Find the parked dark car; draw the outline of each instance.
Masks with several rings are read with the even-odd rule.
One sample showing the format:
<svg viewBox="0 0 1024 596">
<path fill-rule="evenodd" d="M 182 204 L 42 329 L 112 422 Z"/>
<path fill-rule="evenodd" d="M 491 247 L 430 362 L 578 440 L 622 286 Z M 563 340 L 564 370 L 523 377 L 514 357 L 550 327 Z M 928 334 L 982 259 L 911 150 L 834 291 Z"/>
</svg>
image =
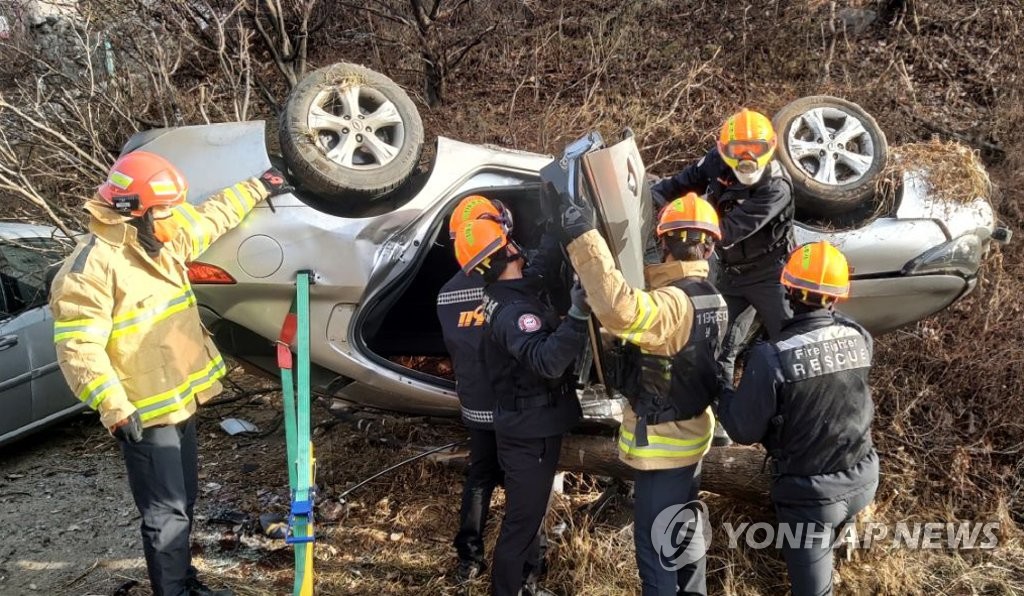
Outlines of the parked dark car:
<svg viewBox="0 0 1024 596">
<path fill-rule="evenodd" d="M 47 302 L 50 276 L 67 252 L 67 244 L 54 228 L 29 224 L 0 222 L 0 411 L 0 445 L 6 444 L 44 427 L 79 413 L 87 407 L 71 393 L 58 367 L 53 340 L 53 319 Z"/>
</svg>

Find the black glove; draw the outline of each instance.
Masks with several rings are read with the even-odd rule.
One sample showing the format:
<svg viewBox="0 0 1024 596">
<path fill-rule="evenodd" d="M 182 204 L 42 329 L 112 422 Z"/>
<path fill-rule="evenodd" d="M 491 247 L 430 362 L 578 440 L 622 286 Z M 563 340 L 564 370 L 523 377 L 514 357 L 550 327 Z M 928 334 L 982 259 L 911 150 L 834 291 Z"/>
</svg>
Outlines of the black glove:
<svg viewBox="0 0 1024 596">
<path fill-rule="evenodd" d="M 129 443 L 137 443 L 141 441 L 143 437 L 143 430 L 141 418 L 136 409 L 131 415 L 117 423 L 112 431 L 113 436 L 119 440 Z"/>
<path fill-rule="evenodd" d="M 566 236 L 567 243 L 596 228 L 594 224 L 596 218 L 593 208 L 588 204 L 585 203 L 580 206 L 572 205 L 568 207 L 563 211 L 562 218 L 562 227 Z"/>
<path fill-rule="evenodd" d="M 549 204 L 556 204 L 561 214 L 561 230 L 564 242 L 568 243 L 589 231 L 595 228 L 596 216 L 594 209 L 586 200 L 581 198 L 580 205 L 574 204 L 567 193 L 557 191 L 551 183 L 544 185 L 544 193 L 556 195 L 556 201 L 546 200 Z"/>
<path fill-rule="evenodd" d="M 571 306 L 568 312 L 569 315 L 580 320 L 588 320 L 592 311 L 587 301 L 587 295 L 586 291 L 582 286 L 578 278 L 572 287 L 570 291 Z"/>
<path fill-rule="evenodd" d="M 282 172 L 272 166 L 262 174 L 259 178 L 263 184 L 268 193 L 268 197 L 272 197 L 292 192 L 296 189 L 289 184 Z"/>
</svg>

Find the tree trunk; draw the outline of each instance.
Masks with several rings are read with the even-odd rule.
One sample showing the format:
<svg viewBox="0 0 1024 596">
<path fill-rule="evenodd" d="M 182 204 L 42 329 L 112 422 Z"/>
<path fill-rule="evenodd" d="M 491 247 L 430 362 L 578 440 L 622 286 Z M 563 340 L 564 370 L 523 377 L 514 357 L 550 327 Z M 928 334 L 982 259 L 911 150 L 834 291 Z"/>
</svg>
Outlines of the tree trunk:
<svg viewBox="0 0 1024 596">
<path fill-rule="evenodd" d="M 702 490 L 748 501 L 765 500 L 770 484 L 770 477 L 761 471 L 765 452 L 753 447 L 730 446 L 726 447 L 713 447 L 703 460 L 701 484 Z M 615 438 L 584 435 L 569 435 L 563 439 L 560 466 L 563 470 L 616 477 L 627 480 L 633 479 L 634 470 L 619 460 Z"/>
<path fill-rule="evenodd" d="M 431 107 L 435 107 L 443 103 L 445 94 L 445 75 L 441 58 L 439 53 L 428 50 L 422 52 L 425 97 L 427 105 Z"/>
</svg>

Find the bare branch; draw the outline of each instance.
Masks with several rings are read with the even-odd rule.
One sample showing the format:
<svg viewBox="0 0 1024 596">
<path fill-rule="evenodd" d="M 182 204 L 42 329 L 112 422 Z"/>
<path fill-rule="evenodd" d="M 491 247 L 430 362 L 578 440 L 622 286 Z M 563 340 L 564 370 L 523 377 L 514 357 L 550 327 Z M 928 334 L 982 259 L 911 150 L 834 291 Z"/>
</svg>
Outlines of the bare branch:
<svg viewBox="0 0 1024 596">
<path fill-rule="evenodd" d="M 338 3 L 339 5 L 356 10 L 363 11 L 378 17 L 410 27 L 414 27 L 415 23 L 403 17 L 377 9 L 371 7 L 366 5 L 342 1 Z"/>
<path fill-rule="evenodd" d="M 475 47 L 484 41 L 485 37 L 495 30 L 497 24 L 493 24 L 479 33 L 475 38 L 458 50 L 454 57 L 449 60 L 449 69 L 455 69 L 465 56 Z"/>
</svg>

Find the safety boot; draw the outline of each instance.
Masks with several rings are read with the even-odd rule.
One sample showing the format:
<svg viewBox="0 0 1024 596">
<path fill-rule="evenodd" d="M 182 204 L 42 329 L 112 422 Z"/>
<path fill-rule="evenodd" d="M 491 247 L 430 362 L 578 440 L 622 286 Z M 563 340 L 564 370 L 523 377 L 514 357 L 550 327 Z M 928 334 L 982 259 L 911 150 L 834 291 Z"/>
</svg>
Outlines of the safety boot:
<svg viewBox="0 0 1024 596">
<path fill-rule="evenodd" d="M 234 596 L 234 592 L 228 589 L 217 590 L 212 589 L 196 578 L 190 578 L 187 582 L 188 596 Z"/>
</svg>

